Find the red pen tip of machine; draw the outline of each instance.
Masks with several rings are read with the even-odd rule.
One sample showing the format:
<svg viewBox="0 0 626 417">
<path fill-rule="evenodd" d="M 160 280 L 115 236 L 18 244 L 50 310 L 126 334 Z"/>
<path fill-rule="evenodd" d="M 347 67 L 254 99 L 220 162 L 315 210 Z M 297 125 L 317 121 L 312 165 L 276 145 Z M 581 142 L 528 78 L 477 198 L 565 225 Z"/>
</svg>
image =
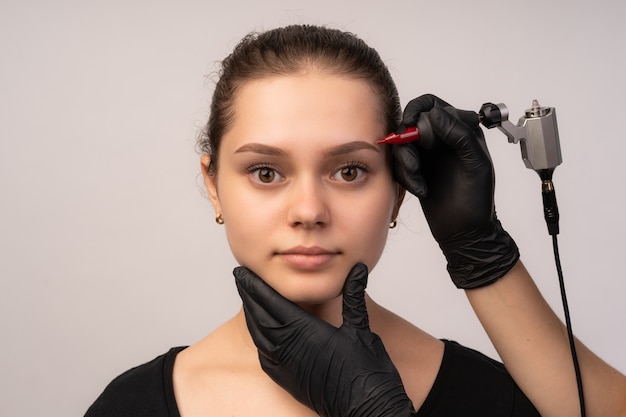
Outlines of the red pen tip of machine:
<svg viewBox="0 0 626 417">
<path fill-rule="evenodd" d="M 405 131 L 399 134 L 392 133 L 381 139 L 377 141 L 377 144 L 404 144 L 417 141 L 419 140 L 421 135 L 417 127 L 408 127 Z"/>
</svg>

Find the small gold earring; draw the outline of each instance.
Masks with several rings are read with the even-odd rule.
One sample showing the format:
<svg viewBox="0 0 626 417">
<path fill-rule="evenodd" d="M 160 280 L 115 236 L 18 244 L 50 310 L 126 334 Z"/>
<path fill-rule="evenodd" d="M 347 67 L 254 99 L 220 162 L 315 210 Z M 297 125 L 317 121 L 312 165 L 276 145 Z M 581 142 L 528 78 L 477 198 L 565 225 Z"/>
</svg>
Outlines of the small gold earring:
<svg viewBox="0 0 626 417">
<path fill-rule="evenodd" d="M 222 225 L 224 224 L 224 220 L 222 216 L 222 212 L 220 212 L 216 214 L 215 221 L 217 224 Z"/>
<path fill-rule="evenodd" d="M 394 219 L 390 222 L 389 227 L 390 229 L 394 229 L 397 225 L 397 221 L 398 220 Z"/>
</svg>

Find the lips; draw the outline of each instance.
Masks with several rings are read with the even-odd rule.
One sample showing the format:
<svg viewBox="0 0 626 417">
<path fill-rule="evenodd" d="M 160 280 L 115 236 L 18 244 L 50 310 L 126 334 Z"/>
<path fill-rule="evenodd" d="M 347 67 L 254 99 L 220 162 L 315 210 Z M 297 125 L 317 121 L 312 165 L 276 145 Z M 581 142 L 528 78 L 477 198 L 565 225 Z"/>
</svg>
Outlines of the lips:
<svg viewBox="0 0 626 417">
<path fill-rule="evenodd" d="M 319 269 L 325 267 L 337 257 L 340 255 L 340 251 L 330 250 L 317 246 L 308 247 L 298 246 L 286 250 L 277 252 L 276 255 L 278 257 L 295 269 L 310 270 Z"/>
</svg>

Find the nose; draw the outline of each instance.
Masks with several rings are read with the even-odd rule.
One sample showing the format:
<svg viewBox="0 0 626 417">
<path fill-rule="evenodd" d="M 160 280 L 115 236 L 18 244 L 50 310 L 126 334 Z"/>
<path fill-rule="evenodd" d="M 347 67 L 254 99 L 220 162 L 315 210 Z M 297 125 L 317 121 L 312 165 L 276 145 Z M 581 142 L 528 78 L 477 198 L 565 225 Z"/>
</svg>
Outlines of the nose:
<svg viewBox="0 0 626 417">
<path fill-rule="evenodd" d="M 328 223 L 330 219 L 330 214 L 327 202 L 328 200 L 327 191 L 321 182 L 317 181 L 313 178 L 303 178 L 293 184 L 290 193 L 290 198 L 287 217 L 288 222 L 291 226 L 308 229 L 325 227 Z"/>
</svg>

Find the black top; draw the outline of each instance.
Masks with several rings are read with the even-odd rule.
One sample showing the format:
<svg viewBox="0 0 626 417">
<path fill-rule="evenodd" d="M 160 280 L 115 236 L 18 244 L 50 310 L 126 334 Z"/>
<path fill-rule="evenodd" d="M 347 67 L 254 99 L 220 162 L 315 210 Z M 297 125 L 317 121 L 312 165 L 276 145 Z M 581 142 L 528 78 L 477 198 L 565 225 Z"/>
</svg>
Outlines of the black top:
<svg viewBox="0 0 626 417">
<path fill-rule="evenodd" d="M 455 342 L 444 340 L 445 344 L 444 354 L 441 366 L 432 388 L 424 403 L 417 413 L 419 417 L 532 417 L 540 415 L 532 404 L 515 383 L 502 364 L 486 356 L 479 352 L 465 347 Z"/>
<path fill-rule="evenodd" d="M 540 415 L 514 382 L 502 364 L 474 350 L 462 346 L 455 342 L 444 340 L 445 348 L 441 366 L 433 386 L 424 403 L 417 413 L 419 417 L 532 417 Z M 86 412 L 85 417 L 180 417 L 174 394 L 172 378 L 175 356 L 186 347 L 175 347 L 151 361 L 127 371 L 114 379 Z"/>
</svg>

